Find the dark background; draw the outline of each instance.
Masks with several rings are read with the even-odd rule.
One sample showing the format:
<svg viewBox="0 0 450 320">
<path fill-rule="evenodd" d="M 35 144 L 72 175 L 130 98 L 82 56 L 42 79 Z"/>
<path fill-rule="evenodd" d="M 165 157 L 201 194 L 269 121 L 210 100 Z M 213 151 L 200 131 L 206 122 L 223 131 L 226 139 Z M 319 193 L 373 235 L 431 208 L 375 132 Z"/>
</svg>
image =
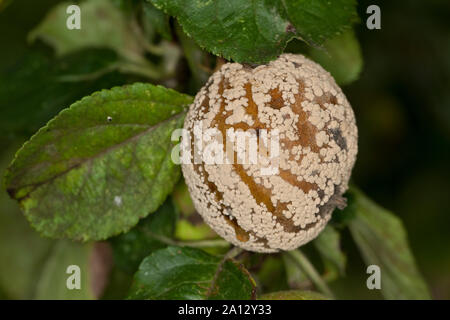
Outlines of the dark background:
<svg viewBox="0 0 450 320">
<path fill-rule="evenodd" d="M 419 266 L 428 282 L 435 298 L 450 299 L 450 102 L 450 1 L 375 1 L 380 5 L 382 13 L 382 30 L 366 30 L 363 22 L 357 29 L 362 48 L 365 64 L 360 80 L 346 88 L 348 98 L 355 110 L 359 131 L 359 154 L 353 177 L 356 183 L 375 200 L 401 217 L 407 229 L 411 246 Z M 365 10 L 374 1 L 359 1 L 360 18 L 366 17 Z"/>
<path fill-rule="evenodd" d="M 353 177 L 355 183 L 374 200 L 401 217 L 407 229 L 411 247 L 418 264 L 430 287 L 433 297 L 439 299 L 450 299 L 450 89 L 450 1 L 421 0 L 389 1 L 359 1 L 360 24 L 355 27 L 362 47 L 364 66 L 360 79 L 354 83 L 343 88 L 356 113 L 359 130 L 359 154 Z M 51 0 L 27 1 L 14 0 L 10 7 L 0 14 L 0 72 L 4 72 L 28 50 L 26 39 L 28 32 L 39 22 L 50 7 L 59 1 Z M 379 294 L 366 290 L 363 262 L 349 236 L 345 233 L 343 246 L 348 255 L 349 266 L 347 277 L 333 284 L 333 288 L 343 297 L 378 298 Z M 364 10 L 371 4 L 379 4 L 382 14 L 382 30 L 369 30 L 364 26 L 367 15 Z M 6 135 L 1 138 L 1 145 L 4 149 L 14 141 L 26 138 L 26 134 L 18 137 Z M 1 104 L 0 108 L 15 108 Z"/>
</svg>

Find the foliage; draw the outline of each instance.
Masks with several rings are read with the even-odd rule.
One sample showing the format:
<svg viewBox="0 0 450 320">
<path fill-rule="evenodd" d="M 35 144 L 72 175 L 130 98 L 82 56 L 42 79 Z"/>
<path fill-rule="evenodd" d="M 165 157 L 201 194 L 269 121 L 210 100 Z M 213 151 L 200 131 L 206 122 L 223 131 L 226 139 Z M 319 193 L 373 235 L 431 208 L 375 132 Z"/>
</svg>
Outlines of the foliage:
<svg viewBox="0 0 450 320">
<path fill-rule="evenodd" d="M 139 265 L 144 258 L 155 250 L 166 247 L 166 244 L 159 239 L 159 237 L 173 237 L 175 229 L 175 223 L 177 219 L 176 211 L 170 199 L 168 199 L 155 213 L 142 220 L 133 228 L 128 232 L 119 236 L 110 239 L 114 252 L 116 264 L 122 269 L 130 273 L 134 273 L 138 269 Z"/>
<path fill-rule="evenodd" d="M 350 196 L 352 200 L 348 209 L 355 212 L 355 217 L 349 224 L 350 230 L 359 248 L 364 259 L 368 265 L 378 265 L 383 271 L 383 282 L 382 291 L 384 296 L 388 299 L 430 299 L 427 287 L 416 267 L 414 259 L 409 249 L 407 238 L 402 222 L 388 211 L 375 204 L 357 189 L 353 187 L 350 192 Z"/>
<path fill-rule="evenodd" d="M 249 273 L 243 267 L 226 257 L 222 258 L 210 255 L 201 250 L 192 248 L 169 247 L 155 252 L 143 260 L 134 278 L 134 282 L 129 295 L 129 299 L 187 299 L 191 300 L 208 299 L 251 299 L 254 292 L 254 282 Z"/>
<path fill-rule="evenodd" d="M 4 106 L 0 111 L 0 125 L 2 134 L 23 134 L 30 135 L 40 128 L 43 124 L 60 111 L 82 97 L 98 90 L 122 84 L 128 76 L 115 70 L 114 66 L 118 60 L 117 53 L 109 49 L 97 48 L 86 48 L 58 58 L 50 54 L 46 54 L 39 51 L 31 51 L 20 58 L 16 64 L 8 68 L 0 77 L 0 105 Z"/>
<path fill-rule="evenodd" d="M 172 147 L 178 142 L 170 140 L 174 129 L 181 127 L 192 97 L 224 59 L 253 64 L 267 63 L 285 51 L 307 54 L 329 71 L 341 85 L 358 80 L 363 64 L 361 49 L 351 25 L 357 20 L 355 0 L 307 0 L 224 1 L 138 0 L 134 1 L 86 0 L 80 4 L 84 17 L 82 31 L 64 29 L 67 3 L 61 3 L 49 10 L 45 18 L 29 34 L 30 46 L 26 54 L 0 74 L 0 92 L 2 144 L 17 152 L 5 173 L 5 189 L 19 204 L 33 231 L 19 213 L 17 204 L 2 193 L 0 200 L 0 261 L 10 261 L 0 265 L 0 292 L 8 298 L 63 299 L 94 299 L 102 296 L 104 283 L 94 283 L 100 269 L 101 279 L 110 279 L 104 297 L 127 297 L 131 299 L 227 299 L 318 300 L 336 298 L 327 284 L 346 275 L 347 257 L 341 242 L 343 232 L 349 230 L 366 264 L 378 264 L 383 270 L 383 296 L 388 299 L 424 299 L 430 296 L 409 248 L 405 228 L 397 217 L 374 203 L 354 186 L 347 192 L 348 206 L 343 212 L 335 211 L 332 223 L 307 248 L 284 254 L 266 255 L 242 252 L 234 248 L 227 252 L 229 244 L 218 238 L 196 213 L 181 177 L 181 170 L 170 158 Z M 88 276 L 83 278 L 82 291 L 70 292 L 65 287 L 65 267 L 75 261 Z M 16 144 L 40 128 L 20 149 Z M 7 153 L 1 158 L 5 168 L 12 156 Z M 8 276 L 19 268 L 23 278 Z M 26 250 L 31 254 L 21 256 L 15 253 Z M 97 257 L 97 265 L 92 265 L 92 257 Z M 107 258 L 111 250 L 114 263 Z"/>
<path fill-rule="evenodd" d="M 327 0 L 309 1 L 277 0 L 259 1 L 222 0 L 214 1 L 150 0 L 155 6 L 176 17 L 188 35 L 195 39 L 200 46 L 215 54 L 236 62 L 263 63 L 271 60 L 281 53 L 288 42 L 295 37 L 300 38 L 311 44 L 320 45 L 326 40 L 338 34 L 344 29 L 349 27 L 356 17 L 355 6 L 356 2 L 352 0 L 326 1 Z"/>
<path fill-rule="evenodd" d="M 63 111 L 38 132 L 20 149 L 5 176 L 7 189 L 11 196 L 18 200 L 31 224 L 44 235 L 51 237 L 66 237 L 84 240 L 101 240 L 130 229 L 143 217 L 156 210 L 171 191 L 181 173 L 170 158 L 172 146 L 171 132 L 182 125 L 185 107 L 192 101 L 190 97 L 162 87 L 137 83 L 132 85 L 100 91 L 75 103 L 69 108 Z"/>
</svg>

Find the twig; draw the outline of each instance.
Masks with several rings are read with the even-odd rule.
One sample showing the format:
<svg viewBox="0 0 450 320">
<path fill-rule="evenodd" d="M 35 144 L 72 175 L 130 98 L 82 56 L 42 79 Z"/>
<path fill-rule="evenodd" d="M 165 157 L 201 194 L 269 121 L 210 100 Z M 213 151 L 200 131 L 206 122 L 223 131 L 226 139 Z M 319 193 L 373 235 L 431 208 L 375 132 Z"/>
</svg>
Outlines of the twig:
<svg viewBox="0 0 450 320">
<path fill-rule="evenodd" d="M 335 298 L 332 292 L 326 283 L 321 277 L 315 268 L 305 255 L 299 250 L 293 250 L 286 252 L 287 256 L 292 259 L 311 280 L 317 288 L 319 290 L 324 294 L 331 298 Z"/>
</svg>

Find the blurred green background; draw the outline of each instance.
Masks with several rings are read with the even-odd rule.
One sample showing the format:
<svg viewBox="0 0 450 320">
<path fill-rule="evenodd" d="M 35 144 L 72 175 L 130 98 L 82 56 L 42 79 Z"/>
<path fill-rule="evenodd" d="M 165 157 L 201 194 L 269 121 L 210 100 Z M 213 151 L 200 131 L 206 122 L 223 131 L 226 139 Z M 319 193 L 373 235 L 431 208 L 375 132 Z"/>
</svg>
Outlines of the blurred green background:
<svg viewBox="0 0 450 320">
<path fill-rule="evenodd" d="M 450 299 L 450 87 L 450 1 L 415 1 L 359 1 L 360 18 L 364 19 L 367 6 L 374 3 L 380 4 L 382 14 L 382 29 L 370 31 L 362 23 L 357 29 L 365 64 L 360 79 L 344 90 L 356 113 L 359 132 L 359 154 L 353 177 L 355 182 L 374 200 L 401 217 L 408 232 L 411 247 L 418 264 L 429 284 L 434 298 L 441 299 Z"/>
<path fill-rule="evenodd" d="M 450 299 L 450 83 L 450 2 L 445 0 L 409 1 L 359 1 L 360 24 L 356 26 L 356 32 L 362 48 L 364 67 L 359 80 L 343 88 L 355 111 L 359 129 L 359 154 L 353 177 L 354 182 L 374 200 L 401 217 L 407 229 L 412 250 L 435 299 Z M 0 208 L 0 248 L 3 252 L 0 262 L 0 298 L 27 297 L 26 290 L 31 290 L 27 281 L 42 263 L 47 247 L 44 242 L 38 252 L 23 252 L 23 246 L 14 247 L 17 242 L 32 243 L 37 235 L 21 236 L 21 230 L 29 228 L 14 202 L 7 199 L 6 193 L 2 189 Z M 15 0 L 0 15 L 0 86 L 4 86 L 8 78 L 16 75 L 26 54 L 31 50 L 26 36 L 42 19 L 50 7 L 60 2 L 56 0 L 43 0 L 35 1 Z M 331 285 L 341 298 L 379 298 L 379 293 L 368 291 L 365 285 L 366 274 L 364 264 L 348 234 L 344 234 L 343 249 L 347 252 L 349 265 L 346 276 Z M 0 128 L 1 170 L 8 164 L 17 148 L 33 131 L 23 130 L 14 134 L 4 128 Z M 382 12 L 382 30 L 369 30 L 365 27 L 366 9 L 370 4 L 379 4 Z M 16 97 L 0 97 L 0 110 L 15 109 Z M 135 77 L 104 80 L 109 86 L 136 81 Z M 50 49 L 40 42 L 32 45 L 34 51 L 49 55 Z M 19 269 L 9 264 L 8 257 L 22 256 L 18 264 Z M 17 110 L 17 123 L 23 121 L 19 117 L 33 111 L 32 106 L 27 111 Z M 15 288 L 11 290 L 8 278 L 21 279 Z M 12 231 L 6 223 L 13 220 L 21 227 Z M 189 93 L 191 87 L 181 84 L 176 88 Z M 68 83 L 64 89 L 70 92 L 72 86 Z M 29 258 L 30 254 L 41 255 L 36 259 Z M 181 68 L 186 68 L 186 61 L 181 61 Z"/>
</svg>

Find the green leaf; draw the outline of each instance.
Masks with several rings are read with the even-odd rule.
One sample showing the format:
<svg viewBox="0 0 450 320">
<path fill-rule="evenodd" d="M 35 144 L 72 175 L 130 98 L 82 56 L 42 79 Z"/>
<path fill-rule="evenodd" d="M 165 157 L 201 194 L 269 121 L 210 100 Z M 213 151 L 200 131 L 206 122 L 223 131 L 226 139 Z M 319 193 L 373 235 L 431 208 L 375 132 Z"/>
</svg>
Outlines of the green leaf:
<svg viewBox="0 0 450 320">
<path fill-rule="evenodd" d="M 57 238 L 65 237 L 84 240 L 101 240 L 128 230 L 141 219 L 157 209 L 172 190 L 180 175 L 180 168 L 171 161 L 171 152 L 175 142 L 170 142 L 173 129 L 182 127 L 186 106 L 192 102 L 192 98 L 161 86 L 137 83 L 133 85 L 100 91 L 75 103 L 68 109 L 64 110 L 29 140 L 17 153 L 5 176 L 6 187 L 11 196 L 19 201 L 26 216 L 34 228 L 45 236 Z"/>
<path fill-rule="evenodd" d="M 328 300 L 330 299 L 326 297 L 319 293 L 311 291 L 290 290 L 288 291 L 282 291 L 265 294 L 260 297 L 259 300 Z"/>
<path fill-rule="evenodd" d="M 142 220 L 132 229 L 127 233 L 111 239 L 116 264 L 122 269 L 130 273 L 136 272 L 142 260 L 152 252 L 167 246 L 163 242 L 156 240 L 154 235 L 166 237 L 172 237 L 174 233 L 177 214 L 170 198 L 155 212 L 155 213 Z"/>
<path fill-rule="evenodd" d="M 348 84 L 358 79 L 360 73 L 363 65 L 363 60 L 360 45 L 353 31 L 349 29 L 340 35 L 325 42 L 324 48 L 312 48 L 309 54 L 313 60 L 322 65 L 326 70 L 330 72 L 338 84 L 343 85 Z"/>
<path fill-rule="evenodd" d="M 284 12 L 281 2 L 277 1 L 244 1 L 238 0 L 226 1 L 222 0 L 210 1 L 152 0 L 156 7 L 161 8 L 169 14 L 176 17 L 186 33 L 194 39 L 198 44 L 214 54 L 222 56 L 227 59 L 232 59 L 239 62 L 262 62 L 273 59 L 282 52 L 283 47 L 295 34 L 285 31 L 289 23 Z"/>
<path fill-rule="evenodd" d="M 327 0 L 281 0 L 284 4 L 288 16 L 291 22 L 296 29 L 299 36 L 308 43 L 315 45 L 319 45 L 323 43 L 328 39 L 332 38 L 348 28 L 354 22 L 358 20 L 356 9 L 357 4 L 356 0 L 335 0 L 331 1 Z"/>
<path fill-rule="evenodd" d="M 77 29 L 71 30 L 66 27 L 66 23 L 68 16 L 66 12 L 68 6 L 74 3 L 68 2 L 60 3 L 51 10 L 40 24 L 30 33 L 29 38 L 32 41 L 38 38 L 44 41 L 55 48 L 58 55 L 62 55 L 77 50 L 88 47 L 104 47 L 114 50 L 124 57 L 132 61 L 142 61 L 143 48 L 135 35 L 131 30 L 126 15 L 109 0 L 89 0 L 83 2 L 79 5 L 82 14 L 81 25 L 81 29 Z"/>
<path fill-rule="evenodd" d="M 345 210 L 353 211 L 355 216 L 349 223 L 351 233 L 367 265 L 376 265 L 380 267 L 381 271 L 381 289 L 385 298 L 390 299 L 429 299 L 430 297 L 427 286 L 416 266 L 415 261 L 408 244 L 406 232 L 400 219 L 395 216 L 390 212 L 380 207 L 364 195 L 361 191 L 354 187 L 348 191 L 349 205 Z"/>
<path fill-rule="evenodd" d="M 286 45 L 292 38 L 297 37 L 315 45 L 320 45 L 327 39 L 339 34 L 356 19 L 356 0 L 339 0 L 335 1 L 321 0 L 312 1 L 302 0 L 266 0 L 262 1 L 222 0 L 211 1 L 207 0 L 194 1 L 172 0 L 150 0 L 154 5 L 171 15 L 177 17 L 185 32 L 195 40 L 198 44 L 214 54 L 239 62 L 263 63 L 274 59 L 282 52 Z"/>
<path fill-rule="evenodd" d="M 118 57 L 113 51 L 106 49 L 87 49 L 58 58 L 48 56 L 36 51 L 32 51 L 17 61 L 15 65 L 9 67 L 0 76 L 0 131 L 1 135 L 14 134 L 20 134 L 31 135 L 64 108 L 68 106 L 73 102 L 94 91 L 126 83 L 131 78 L 114 70 L 113 66 L 118 61 Z"/>
<path fill-rule="evenodd" d="M 329 224 L 319 235 L 313 242 L 313 243 L 319 252 L 324 262 L 326 273 L 327 271 L 327 280 L 332 280 L 336 279 L 340 275 L 345 275 L 346 257 L 340 247 L 340 235 L 338 231 Z"/>
<path fill-rule="evenodd" d="M 198 249 L 183 247 L 168 247 L 153 253 L 143 261 L 135 275 L 129 298 L 134 299 L 186 299 L 190 300 L 211 299 L 252 299 L 255 288 L 254 282 L 250 275 L 243 266 L 237 265 L 234 261 L 216 256 L 210 255 L 203 251 Z"/>
</svg>

